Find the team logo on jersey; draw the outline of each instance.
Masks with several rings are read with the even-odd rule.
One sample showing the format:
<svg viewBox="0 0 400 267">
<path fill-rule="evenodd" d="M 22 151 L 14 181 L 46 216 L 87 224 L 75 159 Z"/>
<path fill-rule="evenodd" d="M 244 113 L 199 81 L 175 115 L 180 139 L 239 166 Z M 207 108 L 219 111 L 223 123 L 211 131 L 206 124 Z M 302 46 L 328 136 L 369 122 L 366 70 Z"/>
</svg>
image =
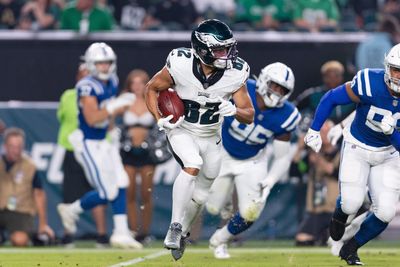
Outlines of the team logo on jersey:
<svg viewBox="0 0 400 267">
<path fill-rule="evenodd" d="M 397 108 L 398 102 L 397 100 L 393 100 L 392 104 L 395 108 L 396 106 Z"/>
<path fill-rule="evenodd" d="M 203 96 L 209 98 L 210 96 L 210 94 L 205 92 L 198 92 L 198 96 Z"/>
<path fill-rule="evenodd" d="M 261 121 L 262 120 L 263 120 L 264 115 L 263 114 L 259 114 L 257 117 L 257 119 Z"/>
</svg>

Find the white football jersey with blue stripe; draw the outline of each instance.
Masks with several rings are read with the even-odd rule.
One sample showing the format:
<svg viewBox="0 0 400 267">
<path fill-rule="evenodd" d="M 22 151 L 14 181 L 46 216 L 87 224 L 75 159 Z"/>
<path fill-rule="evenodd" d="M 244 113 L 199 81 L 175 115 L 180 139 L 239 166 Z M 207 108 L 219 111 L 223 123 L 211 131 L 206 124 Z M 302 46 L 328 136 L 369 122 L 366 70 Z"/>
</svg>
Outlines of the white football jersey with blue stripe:
<svg viewBox="0 0 400 267">
<path fill-rule="evenodd" d="M 257 155 L 259 151 L 265 148 L 270 138 L 294 131 L 301 119 L 301 115 L 295 106 L 287 100 L 282 106 L 272 108 L 268 108 L 262 111 L 258 108 L 256 98 L 256 82 L 253 80 L 248 80 L 247 85 L 248 91 L 252 101 L 255 111 L 254 122 L 249 125 L 240 123 L 233 117 L 225 117 L 222 127 L 222 142 L 225 149 L 232 157 L 239 159 L 247 159 Z"/>
<path fill-rule="evenodd" d="M 360 97 L 360 103 L 357 104 L 356 109 L 356 115 L 350 127 L 351 136 L 355 138 L 363 147 L 371 149 L 382 148 L 391 146 L 390 140 L 382 131 L 379 126 L 384 115 L 392 115 L 397 121 L 397 126 L 399 125 L 398 120 L 400 117 L 400 110 L 399 99 L 392 96 L 384 80 L 384 69 L 364 69 L 359 71 L 353 79 L 351 85 L 352 90 L 356 96 Z"/>
</svg>

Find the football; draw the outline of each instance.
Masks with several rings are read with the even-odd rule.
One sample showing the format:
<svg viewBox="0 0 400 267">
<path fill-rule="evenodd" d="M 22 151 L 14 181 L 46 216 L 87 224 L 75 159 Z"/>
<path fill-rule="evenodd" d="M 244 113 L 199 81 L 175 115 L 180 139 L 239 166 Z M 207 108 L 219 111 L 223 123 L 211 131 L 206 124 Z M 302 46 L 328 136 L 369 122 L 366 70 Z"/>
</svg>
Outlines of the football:
<svg viewBox="0 0 400 267">
<path fill-rule="evenodd" d="M 160 113 L 162 117 L 166 117 L 170 115 L 171 115 L 175 116 L 171 120 L 171 122 L 175 123 L 179 118 L 180 117 L 184 115 L 184 105 L 182 101 L 177 94 L 176 91 L 170 88 L 170 89 L 159 92 L 158 99 L 158 108 Z"/>
</svg>

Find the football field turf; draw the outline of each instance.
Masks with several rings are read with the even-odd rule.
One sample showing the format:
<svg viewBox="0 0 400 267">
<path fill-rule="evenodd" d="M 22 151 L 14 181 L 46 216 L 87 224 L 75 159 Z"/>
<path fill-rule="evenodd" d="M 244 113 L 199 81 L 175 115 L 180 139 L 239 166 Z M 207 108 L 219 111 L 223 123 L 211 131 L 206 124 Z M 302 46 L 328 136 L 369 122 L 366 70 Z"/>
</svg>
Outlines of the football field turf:
<svg viewBox="0 0 400 267">
<path fill-rule="evenodd" d="M 62 266 L 88 267 L 103 266 L 121 267 L 126 266 L 181 267 L 233 267 L 294 266 L 346 266 L 346 263 L 331 255 L 328 248 L 297 248 L 286 244 L 280 245 L 265 245 L 261 242 L 252 243 L 248 242 L 242 247 L 229 249 L 232 257 L 228 260 L 216 260 L 206 245 L 189 247 L 181 261 L 175 262 L 171 257 L 169 251 L 162 249 L 160 243 L 140 251 L 128 250 L 83 248 L 68 249 L 62 248 L 28 248 L 24 249 L 6 248 L 0 249 L 0 267 L 31 266 L 49 267 Z M 360 250 L 359 256 L 367 266 L 400 266 L 400 248 L 399 243 L 386 243 L 376 242 Z"/>
</svg>

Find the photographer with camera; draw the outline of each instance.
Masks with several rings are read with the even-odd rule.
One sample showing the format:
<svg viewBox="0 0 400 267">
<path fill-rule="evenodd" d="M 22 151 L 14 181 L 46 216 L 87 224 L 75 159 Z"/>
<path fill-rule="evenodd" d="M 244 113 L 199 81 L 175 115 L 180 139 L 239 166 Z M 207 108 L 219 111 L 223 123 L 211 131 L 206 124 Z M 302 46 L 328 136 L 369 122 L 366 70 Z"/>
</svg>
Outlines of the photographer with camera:
<svg viewBox="0 0 400 267">
<path fill-rule="evenodd" d="M 38 236 L 37 238 L 47 236 L 46 240 L 54 240 L 54 233 L 47 223 L 47 211 L 46 194 L 43 188 L 42 183 L 37 173 L 35 165 L 29 156 L 24 153 L 25 139 L 25 134 L 23 130 L 18 128 L 10 127 L 5 130 L 3 137 L 4 142 L 3 145 L 4 154 L 0 157 L 0 228 L 7 231 L 12 245 L 20 247 L 29 245 L 30 236 L 34 231 L 34 226 L 35 216 L 38 215 Z"/>
</svg>

